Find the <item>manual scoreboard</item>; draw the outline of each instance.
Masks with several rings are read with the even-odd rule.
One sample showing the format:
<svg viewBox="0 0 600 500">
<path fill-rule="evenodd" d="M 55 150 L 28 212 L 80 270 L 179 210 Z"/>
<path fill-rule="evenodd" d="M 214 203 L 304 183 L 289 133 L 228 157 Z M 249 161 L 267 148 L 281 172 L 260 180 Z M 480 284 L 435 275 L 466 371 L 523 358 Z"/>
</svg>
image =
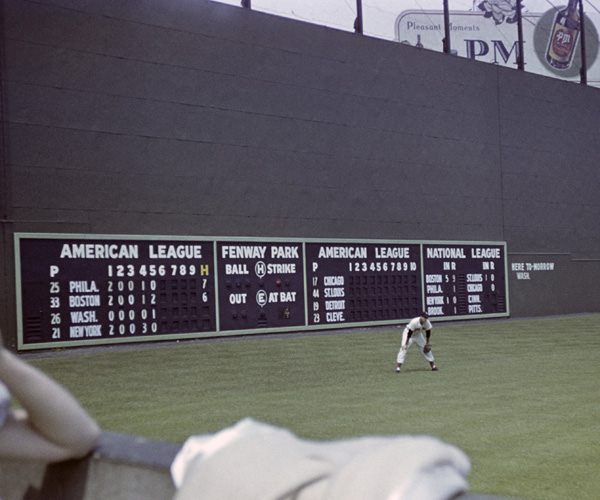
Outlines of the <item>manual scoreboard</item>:
<svg viewBox="0 0 600 500">
<path fill-rule="evenodd" d="M 494 314 L 500 311 L 506 311 L 505 253 L 503 245 L 449 244 L 428 244 L 423 247 L 425 309 L 431 317 L 450 317 Z"/>
<path fill-rule="evenodd" d="M 216 243 L 217 249 L 217 267 L 220 279 L 218 288 L 220 329 L 224 331 L 246 330 L 256 328 L 283 328 L 293 326 L 304 326 L 304 306 L 303 259 L 302 244 L 298 242 L 268 242 L 220 241 Z"/>
<path fill-rule="evenodd" d="M 506 244 L 497 242 L 422 242 L 414 241 L 285 239 L 76 235 L 17 233 L 15 237 L 18 339 L 18 349 L 34 349 L 127 342 L 363 326 L 398 324 L 417 315 L 424 309 L 433 318 L 445 320 L 509 316 L 506 273 Z"/>
<path fill-rule="evenodd" d="M 23 345 L 71 343 L 81 341 L 148 337 L 158 335 L 216 331 L 213 245 L 206 241 L 93 239 L 19 238 L 20 280 L 20 329 Z"/>
<path fill-rule="evenodd" d="M 322 243 L 307 243 L 307 291 L 309 307 L 308 324 L 315 325 L 395 320 L 414 316 L 422 310 L 420 250 L 417 244 L 333 243 Z"/>
</svg>

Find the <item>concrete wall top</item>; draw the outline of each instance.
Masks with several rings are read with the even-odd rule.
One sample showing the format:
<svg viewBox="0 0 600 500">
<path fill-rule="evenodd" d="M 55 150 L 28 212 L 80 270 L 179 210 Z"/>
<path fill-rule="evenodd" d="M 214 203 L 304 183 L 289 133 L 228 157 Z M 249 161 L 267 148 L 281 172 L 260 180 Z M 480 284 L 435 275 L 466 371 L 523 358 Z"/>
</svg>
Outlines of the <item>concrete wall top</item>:
<svg viewBox="0 0 600 500">
<path fill-rule="evenodd" d="M 98 449 L 89 457 L 82 460 L 75 460 L 51 464 L 39 462 L 14 462 L 0 460 L 0 490 L 3 500 L 46 500 L 50 499 L 81 500 L 109 499 L 114 500 L 172 500 L 176 490 L 170 475 L 170 464 L 181 446 L 175 444 L 151 440 L 138 436 L 104 432 L 101 437 Z M 461 500 L 501 500 L 500 498 L 474 493 L 468 493 L 461 496 Z"/>
</svg>

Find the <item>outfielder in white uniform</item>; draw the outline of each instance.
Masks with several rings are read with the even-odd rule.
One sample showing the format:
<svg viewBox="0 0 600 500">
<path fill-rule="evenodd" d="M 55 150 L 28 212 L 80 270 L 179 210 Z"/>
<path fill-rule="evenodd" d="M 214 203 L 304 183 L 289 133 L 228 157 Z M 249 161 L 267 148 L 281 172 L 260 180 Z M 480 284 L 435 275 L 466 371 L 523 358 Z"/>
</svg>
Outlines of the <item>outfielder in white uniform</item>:
<svg viewBox="0 0 600 500">
<path fill-rule="evenodd" d="M 420 316 L 413 318 L 406 326 L 403 332 L 402 337 L 401 346 L 397 356 L 396 373 L 400 373 L 402 364 L 404 363 L 408 349 L 414 343 L 416 343 L 424 357 L 430 364 L 432 371 L 438 371 L 432 351 L 424 348 L 429 344 L 432 326 L 427 314 L 423 311 Z"/>
</svg>

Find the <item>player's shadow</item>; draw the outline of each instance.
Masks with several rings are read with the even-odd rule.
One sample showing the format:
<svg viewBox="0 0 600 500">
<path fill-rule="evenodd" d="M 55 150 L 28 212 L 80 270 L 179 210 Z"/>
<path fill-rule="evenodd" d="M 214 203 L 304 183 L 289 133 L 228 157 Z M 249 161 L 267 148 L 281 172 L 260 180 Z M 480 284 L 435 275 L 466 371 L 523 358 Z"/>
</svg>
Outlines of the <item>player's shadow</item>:
<svg viewBox="0 0 600 500">
<path fill-rule="evenodd" d="M 437 373 L 433 371 L 432 372 L 431 368 L 424 367 L 418 368 L 420 367 L 413 367 L 411 368 L 402 368 L 401 372 L 395 374 L 399 377 L 403 376 L 401 375 L 415 374 L 419 373 L 428 372 Z"/>
</svg>

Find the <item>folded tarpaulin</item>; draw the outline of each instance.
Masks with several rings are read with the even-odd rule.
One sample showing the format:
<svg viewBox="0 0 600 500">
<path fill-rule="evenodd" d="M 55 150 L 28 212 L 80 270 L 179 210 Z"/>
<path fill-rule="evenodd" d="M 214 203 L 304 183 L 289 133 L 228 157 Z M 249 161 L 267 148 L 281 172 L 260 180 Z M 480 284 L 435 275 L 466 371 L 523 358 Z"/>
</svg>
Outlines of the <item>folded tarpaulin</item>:
<svg viewBox="0 0 600 500">
<path fill-rule="evenodd" d="M 469 488 L 466 478 L 470 470 L 470 460 L 460 449 L 429 436 L 370 436 L 334 441 L 313 441 L 300 439 L 288 430 L 275 427 L 249 419 L 245 419 L 213 435 L 192 436 L 184 444 L 171 466 L 172 477 L 177 488 L 176 500 L 188 500 L 200 498 L 204 500 L 334 500 L 422 500 L 448 500 L 465 491 Z"/>
</svg>

